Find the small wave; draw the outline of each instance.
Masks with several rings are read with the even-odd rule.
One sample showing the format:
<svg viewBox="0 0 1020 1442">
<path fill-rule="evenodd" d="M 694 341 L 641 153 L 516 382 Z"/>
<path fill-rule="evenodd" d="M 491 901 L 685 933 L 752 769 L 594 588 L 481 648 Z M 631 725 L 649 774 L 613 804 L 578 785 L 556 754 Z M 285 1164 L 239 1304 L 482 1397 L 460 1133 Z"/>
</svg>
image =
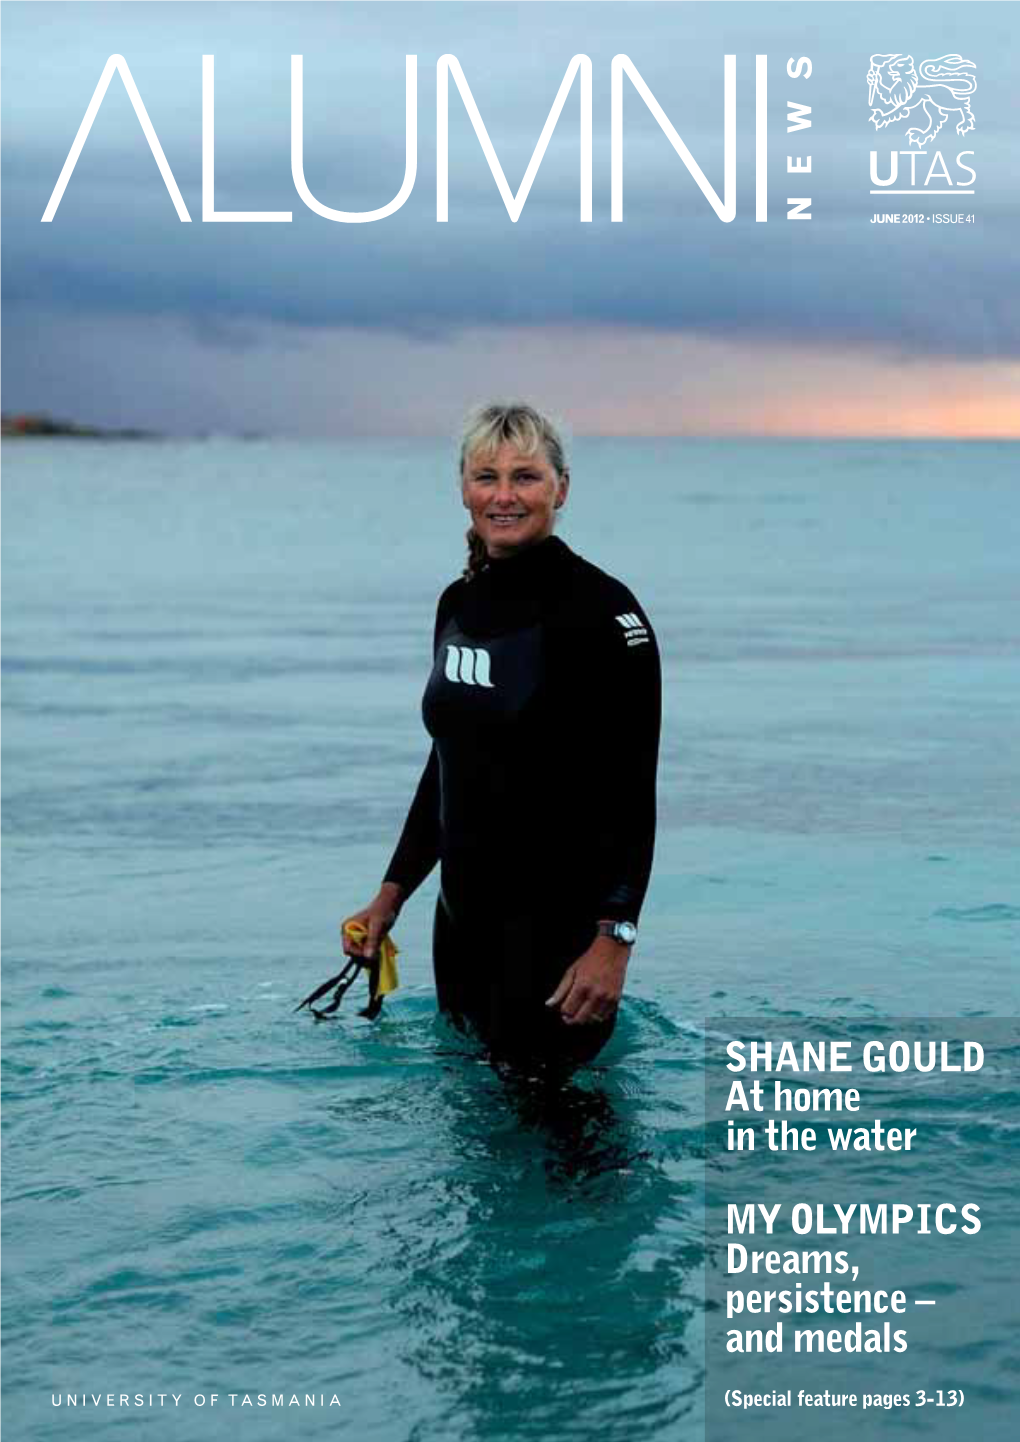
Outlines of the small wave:
<svg viewBox="0 0 1020 1442">
<path fill-rule="evenodd" d="M 943 908 L 933 913 L 936 917 L 955 921 L 976 922 L 1020 921 L 1020 907 L 1000 903 L 971 908 Z"/>
</svg>

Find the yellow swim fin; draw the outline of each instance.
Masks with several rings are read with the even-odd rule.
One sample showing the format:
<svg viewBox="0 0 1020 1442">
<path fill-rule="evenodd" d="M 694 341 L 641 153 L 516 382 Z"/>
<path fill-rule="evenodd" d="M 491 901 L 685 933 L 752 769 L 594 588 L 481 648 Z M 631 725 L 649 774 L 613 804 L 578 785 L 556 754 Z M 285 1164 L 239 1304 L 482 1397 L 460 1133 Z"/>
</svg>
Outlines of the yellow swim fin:
<svg viewBox="0 0 1020 1442">
<path fill-rule="evenodd" d="M 398 949 L 390 937 L 386 936 L 380 944 L 378 955 L 370 961 L 357 956 L 350 957 L 342 971 L 319 986 L 294 1009 L 298 1011 L 308 1007 L 317 1019 L 326 1019 L 338 1010 L 343 997 L 362 969 L 369 973 L 369 1003 L 359 1014 L 370 1019 L 377 1017 L 382 1008 L 383 998 L 400 987 L 396 963 Z M 346 925 L 345 936 L 352 941 L 361 942 L 367 935 L 367 928 L 361 923 L 353 922 Z M 314 1005 L 329 992 L 333 993 L 328 1003 L 318 1006 Z"/>
<path fill-rule="evenodd" d="M 387 934 L 380 944 L 378 956 L 373 963 L 368 963 L 370 974 L 370 1004 L 360 1013 L 372 1019 L 379 1014 L 382 1004 L 382 999 L 399 988 L 399 978 L 396 961 L 399 952 L 391 937 Z M 361 942 L 367 935 L 367 927 L 361 922 L 348 922 L 344 929 L 344 935 L 352 941 Z"/>
</svg>

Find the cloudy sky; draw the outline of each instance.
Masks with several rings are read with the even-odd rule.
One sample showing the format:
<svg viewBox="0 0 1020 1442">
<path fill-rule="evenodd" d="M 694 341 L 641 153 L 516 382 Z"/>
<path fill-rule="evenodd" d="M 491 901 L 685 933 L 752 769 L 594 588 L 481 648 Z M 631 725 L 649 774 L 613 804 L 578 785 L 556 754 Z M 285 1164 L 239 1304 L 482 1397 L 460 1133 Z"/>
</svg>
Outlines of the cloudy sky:
<svg viewBox="0 0 1020 1442">
<path fill-rule="evenodd" d="M 533 397 L 588 434 L 1020 435 L 1020 119 L 1015 88 L 1020 45 L 1013 6 L 990 3 L 470 3 L 5 3 L 2 8 L 3 407 L 176 432 L 249 431 L 312 435 L 449 433 L 468 404 L 497 394 Z M 960 140 L 953 115 L 936 144 L 960 187 L 959 151 L 977 172 L 973 195 L 929 200 L 870 194 L 869 152 L 907 149 L 906 122 L 877 136 L 868 119 L 868 57 L 899 52 L 921 60 L 956 53 L 975 63 L 974 132 Z M 574 85 L 518 223 L 511 222 L 455 87 L 451 85 L 449 222 L 436 223 L 436 61 L 447 51 L 460 60 L 512 190 L 517 190 L 572 55 L 593 60 L 594 221 L 579 222 L 578 86 Z M 629 80 L 624 83 L 624 221 L 610 223 L 610 60 L 627 53 L 716 189 L 723 190 L 723 54 L 737 55 L 737 219 L 720 223 Z M 314 196 L 348 212 L 385 206 L 404 178 L 404 55 L 418 56 L 418 169 L 413 193 L 399 212 L 374 224 L 334 224 L 305 207 L 290 176 L 290 55 L 304 55 L 304 171 Z M 192 219 L 180 222 L 119 77 L 115 75 L 52 224 L 39 223 L 108 56 L 124 55 Z M 289 224 L 202 223 L 202 55 L 216 56 L 216 208 L 293 212 Z M 754 55 L 769 55 L 769 222 L 756 223 L 754 203 Z M 813 128 L 786 136 L 786 102 L 811 105 Z M 811 195 L 811 221 L 786 221 L 786 195 Z M 926 225 L 873 225 L 873 214 L 925 212 Z M 932 211 L 976 215 L 974 225 L 932 225 Z M 810 79 L 787 79 L 789 56 L 812 58 Z M 786 176 L 787 155 L 812 157 L 811 176 Z"/>
</svg>

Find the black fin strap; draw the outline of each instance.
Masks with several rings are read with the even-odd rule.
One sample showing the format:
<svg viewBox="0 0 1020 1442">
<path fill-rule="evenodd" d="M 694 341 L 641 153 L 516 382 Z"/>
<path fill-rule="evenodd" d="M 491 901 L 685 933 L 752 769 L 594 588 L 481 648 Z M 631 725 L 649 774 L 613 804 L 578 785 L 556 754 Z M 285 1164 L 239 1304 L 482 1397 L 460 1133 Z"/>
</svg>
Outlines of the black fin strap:
<svg viewBox="0 0 1020 1442">
<path fill-rule="evenodd" d="M 324 1016 L 337 1010 L 345 993 L 353 982 L 363 963 L 359 957 L 351 957 L 342 971 L 330 978 L 311 993 L 296 1007 L 295 1012 L 308 1006 L 316 1016 Z M 332 1000 L 328 1006 L 317 1009 L 312 1004 L 335 987 L 335 992 Z"/>
<path fill-rule="evenodd" d="M 378 994 L 378 989 L 380 980 L 381 964 L 378 954 L 369 964 L 369 1002 L 358 1014 L 373 1021 L 382 1010 L 383 1002 L 383 997 Z"/>
</svg>

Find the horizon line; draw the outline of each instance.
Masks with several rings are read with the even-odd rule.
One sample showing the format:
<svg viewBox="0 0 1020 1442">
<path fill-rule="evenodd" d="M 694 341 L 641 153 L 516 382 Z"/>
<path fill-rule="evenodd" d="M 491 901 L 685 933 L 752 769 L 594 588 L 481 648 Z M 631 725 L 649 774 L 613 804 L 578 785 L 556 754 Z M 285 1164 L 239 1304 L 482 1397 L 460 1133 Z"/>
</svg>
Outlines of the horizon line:
<svg viewBox="0 0 1020 1442">
<path fill-rule="evenodd" d="M 136 425 L 129 426 L 88 428 L 81 434 L 62 432 L 46 434 L 4 432 L 1 439 L 22 442 L 127 440 L 177 442 L 242 441 L 249 444 L 268 442 L 292 443 L 313 442 L 344 444 L 358 442 L 450 442 L 452 437 L 445 432 L 352 432 L 343 434 L 314 432 L 256 432 L 230 429 L 187 432 L 161 431 Z M 1014 443 L 1020 441 L 1020 429 L 1009 433 L 976 433 L 932 432 L 925 433 L 799 432 L 633 432 L 573 431 L 570 440 L 789 442 L 933 443 L 942 442 L 969 443 Z"/>
</svg>

